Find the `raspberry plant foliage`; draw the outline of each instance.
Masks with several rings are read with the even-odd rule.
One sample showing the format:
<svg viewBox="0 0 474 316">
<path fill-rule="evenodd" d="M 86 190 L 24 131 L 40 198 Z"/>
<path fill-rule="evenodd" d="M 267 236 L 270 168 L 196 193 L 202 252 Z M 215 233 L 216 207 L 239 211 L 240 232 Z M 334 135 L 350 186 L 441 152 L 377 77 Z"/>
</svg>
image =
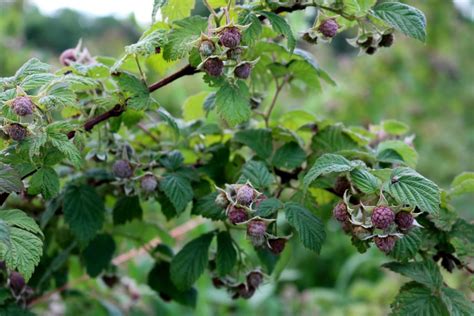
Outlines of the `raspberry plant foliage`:
<svg viewBox="0 0 474 316">
<path fill-rule="evenodd" d="M 466 172 L 455 179 L 451 187 L 444 190 L 415 170 L 417 156 L 403 123 L 386 121 L 366 129 L 317 119 L 314 114 L 295 109 L 279 117 L 272 115 L 280 94 L 287 89 L 320 90 L 324 84 L 335 84 L 310 53 L 297 47 L 299 39 L 285 18 L 293 12 L 316 7 L 318 14 L 313 26 L 301 36 L 310 43 L 320 45 L 347 29 L 357 29 L 358 37 L 346 40 L 370 55 L 394 44 L 394 30 L 424 42 L 426 35 L 426 19 L 420 10 L 399 2 L 352 1 L 269 1 L 205 1 L 210 17 L 191 16 L 194 1 L 154 1 L 152 18 L 160 11 L 159 17 L 137 43 L 127 46 L 120 58 L 93 56 L 81 44 L 62 53 L 59 70 L 36 59 L 28 60 L 13 76 L 0 79 L 0 205 L 0 253 L 2 279 L 11 289 L 9 297 L 2 300 L 0 309 L 31 308 L 56 288 L 63 286 L 61 276 L 68 272 L 68 260 L 79 259 L 89 277 L 102 276 L 111 287 L 117 277 L 108 275 L 118 263 L 112 260 L 123 244 L 136 243 L 138 247 L 159 235 L 165 245 L 173 246 L 174 239 L 156 223 L 156 211 L 169 220 L 206 218 L 206 232 L 179 248 L 176 254 L 163 244 L 148 250 L 156 262 L 148 277 L 148 285 L 164 299 L 195 307 L 198 293 L 192 285 L 207 270 L 215 287 L 227 290 L 232 298 L 251 298 L 260 285 L 278 278 L 274 263 L 284 256 L 288 242 L 294 242 L 319 254 L 326 240 L 324 212 L 331 207 L 343 234 L 347 234 L 360 252 L 376 246 L 394 261 L 383 266 L 412 280 L 402 287 L 391 307 L 393 315 L 469 315 L 474 308 L 465 296 L 442 281 L 440 270 L 467 269 L 473 256 L 473 225 L 458 217 L 450 202 L 452 197 L 473 191 L 474 174 Z M 183 106 L 183 119 L 171 116 L 152 93 L 184 76 L 201 76 L 210 89 L 189 97 Z M 170 74 L 151 84 L 146 66 L 161 62 Z M 184 66 L 172 74 L 169 65 L 180 62 Z"/>
</svg>

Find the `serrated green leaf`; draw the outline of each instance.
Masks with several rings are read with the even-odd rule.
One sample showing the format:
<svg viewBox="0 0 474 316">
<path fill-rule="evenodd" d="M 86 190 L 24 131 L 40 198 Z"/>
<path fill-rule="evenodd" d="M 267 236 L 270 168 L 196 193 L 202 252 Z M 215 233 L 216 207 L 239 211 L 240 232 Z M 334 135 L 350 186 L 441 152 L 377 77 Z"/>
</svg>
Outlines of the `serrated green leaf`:
<svg viewBox="0 0 474 316">
<path fill-rule="evenodd" d="M 396 135 L 399 136 L 405 134 L 409 131 L 409 126 L 402 122 L 394 120 L 385 120 L 381 124 L 385 132 L 392 135 Z"/>
<path fill-rule="evenodd" d="M 125 46 L 125 52 L 128 54 L 135 54 L 144 56 L 148 56 L 152 55 L 156 53 L 156 48 L 164 46 L 167 42 L 166 30 L 161 29 L 156 29 L 144 34 L 137 43 Z"/>
<path fill-rule="evenodd" d="M 53 168 L 49 167 L 41 167 L 31 178 L 29 184 L 28 193 L 34 195 L 41 193 L 46 200 L 50 199 L 54 197 L 59 193 L 60 185 L 59 176 Z"/>
<path fill-rule="evenodd" d="M 178 289 L 183 290 L 189 289 L 204 271 L 208 262 L 208 253 L 210 245 L 214 236 L 214 233 L 206 233 L 186 244 L 176 255 L 172 260 L 170 271 L 171 279 Z"/>
<path fill-rule="evenodd" d="M 114 225 L 119 225 L 124 224 L 135 219 L 142 219 L 143 211 L 140 205 L 139 196 L 124 196 L 118 199 L 113 209 L 113 221 Z"/>
<path fill-rule="evenodd" d="M 216 94 L 215 103 L 218 114 L 232 126 L 243 122 L 250 118 L 251 111 L 249 101 L 250 103 L 250 94 L 247 86 L 245 82 L 241 80 L 239 80 L 233 83 L 225 81 Z"/>
<path fill-rule="evenodd" d="M 391 262 L 383 264 L 383 267 L 387 268 L 395 272 L 403 275 L 414 280 L 415 281 L 434 290 L 439 289 L 443 284 L 443 279 L 438 267 L 434 261 L 429 259 L 422 262 L 406 262 L 408 263 Z"/>
<path fill-rule="evenodd" d="M 205 112 L 203 106 L 204 102 L 208 96 L 209 92 L 203 91 L 187 98 L 184 103 L 182 108 L 183 114 L 183 118 L 187 121 L 191 121 L 200 119 L 205 116 Z"/>
<path fill-rule="evenodd" d="M 191 185 L 189 180 L 177 174 L 166 174 L 160 182 L 160 188 L 165 194 L 169 199 L 179 214 L 184 211 L 187 205 L 193 198 L 193 193 Z"/>
<path fill-rule="evenodd" d="M 179 138 L 180 134 L 180 130 L 178 126 L 175 118 L 165 110 L 162 108 L 160 108 L 157 112 L 157 113 L 160 117 L 163 120 L 170 126 L 174 133 L 176 139 Z"/>
<path fill-rule="evenodd" d="M 261 189 L 269 186 L 274 180 L 273 176 L 268 170 L 268 169 L 264 163 L 260 161 L 255 161 L 251 160 L 244 165 L 242 169 L 242 173 L 241 182 L 250 181 L 254 187 Z"/>
<path fill-rule="evenodd" d="M 25 91 L 32 90 L 42 87 L 47 84 L 51 82 L 52 80 L 56 78 L 54 74 L 48 73 L 35 73 L 37 74 L 32 74 L 25 77 L 22 81 L 20 85 Z"/>
<path fill-rule="evenodd" d="M 270 130 L 266 129 L 247 129 L 239 131 L 234 135 L 233 140 L 239 143 L 241 143 L 249 147 L 257 153 L 257 155 L 264 159 L 271 156 L 273 148 L 272 145 L 272 135 Z"/>
<path fill-rule="evenodd" d="M 306 159 L 306 154 L 304 150 L 295 142 L 289 142 L 280 147 L 275 153 L 272 159 L 272 164 L 276 167 L 290 170 L 299 167 Z"/>
<path fill-rule="evenodd" d="M 414 257 L 417 253 L 421 245 L 422 240 L 421 237 L 421 233 L 419 228 L 412 228 L 408 234 L 406 234 L 401 238 L 397 240 L 393 249 L 389 254 L 392 257 L 400 261 L 405 261 Z"/>
<path fill-rule="evenodd" d="M 81 167 L 83 161 L 80 153 L 76 146 L 67 138 L 66 134 L 54 132 L 48 134 L 48 138 L 52 145 L 65 155 L 68 160 L 77 168 Z"/>
<path fill-rule="evenodd" d="M 407 166 L 413 168 L 417 165 L 418 157 L 418 153 L 411 147 L 402 141 L 396 140 L 385 141 L 380 143 L 377 149 L 377 155 L 387 150 L 391 149 L 395 151 L 400 155 Z"/>
<path fill-rule="evenodd" d="M 166 4 L 168 0 L 154 0 L 152 10 L 152 16 L 151 14 L 152 19 L 152 23 L 155 23 L 156 15 L 158 12 L 158 10 Z"/>
<path fill-rule="evenodd" d="M 318 253 L 320 252 L 323 243 L 326 237 L 324 226 L 320 219 L 314 215 L 304 207 L 294 202 L 287 202 L 284 207 L 286 217 L 288 222 L 298 233 L 299 238 L 305 247 Z"/>
<path fill-rule="evenodd" d="M 169 22 L 181 19 L 190 16 L 191 12 L 195 5 L 195 0 L 167 0 L 165 5 L 162 6 L 161 11 L 162 16 L 166 22 L 170 23 Z"/>
<path fill-rule="evenodd" d="M 350 177 L 353 183 L 358 189 L 364 193 L 368 194 L 377 192 L 380 190 L 381 182 L 378 178 L 373 175 L 367 170 L 363 168 L 354 168 L 350 173 Z"/>
<path fill-rule="evenodd" d="M 64 196 L 64 204 L 63 209 L 66 222 L 77 239 L 81 242 L 85 243 L 94 238 L 97 232 L 103 226 L 105 212 L 104 203 L 101 197 L 98 195 L 93 187 L 86 185 L 70 185 L 65 189 Z"/>
<path fill-rule="evenodd" d="M 449 193 L 451 196 L 455 196 L 467 193 L 473 193 L 474 191 L 474 172 L 464 172 L 457 176 L 456 176 L 454 180 L 452 181 L 451 186 Z"/>
<path fill-rule="evenodd" d="M 473 314 L 474 308 L 474 303 L 468 300 L 463 293 L 457 290 L 447 287 L 443 287 L 441 291 L 441 299 L 444 303 L 448 311 L 450 316 L 469 316 Z"/>
<path fill-rule="evenodd" d="M 258 205 L 258 206 L 256 210 L 255 216 L 264 217 L 269 217 L 276 213 L 277 211 L 283 207 L 283 205 L 281 201 L 275 198 L 269 198 L 264 200 Z"/>
<path fill-rule="evenodd" d="M 226 217 L 223 208 L 219 207 L 215 202 L 218 192 L 213 192 L 199 199 L 193 204 L 192 214 L 198 215 L 215 220 L 224 220 Z"/>
<path fill-rule="evenodd" d="M 144 110 L 148 109 L 156 102 L 150 97 L 150 93 L 145 83 L 134 75 L 124 72 L 122 72 L 115 76 L 114 77 L 122 92 L 128 97 L 127 106 L 132 109 L 139 110 Z"/>
<path fill-rule="evenodd" d="M 193 43 L 198 39 L 202 32 L 205 32 L 207 25 L 207 19 L 199 16 L 191 16 L 175 22 L 173 23 L 173 27 L 168 36 L 168 43 L 164 46 L 163 57 L 166 61 L 168 61 L 180 59 L 186 56 L 197 43 Z"/>
<path fill-rule="evenodd" d="M 361 161 L 350 161 L 340 155 L 334 154 L 324 154 L 316 160 L 314 164 L 307 173 L 304 177 L 304 185 L 306 190 L 310 186 L 312 182 L 316 180 L 318 177 L 332 173 L 337 173 L 350 171 L 356 167 L 364 165 Z"/>
<path fill-rule="evenodd" d="M 358 149 L 359 147 L 356 141 L 353 140 L 345 131 L 343 126 L 338 124 L 339 125 L 333 125 L 325 128 L 320 131 L 313 136 L 312 141 L 311 147 L 316 154 L 321 155 L 325 153 L 337 153 L 338 151 Z"/>
<path fill-rule="evenodd" d="M 18 69 L 14 77 L 15 81 L 19 82 L 28 76 L 35 74 L 44 73 L 48 72 L 50 68 L 51 67 L 47 64 L 43 63 L 36 58 L 33 58 L 29 60 Z"/>
<path fill-rule="evenodd" d="M 416 206 L 421 210 L 425 212 L 432 213 L 439 211 L 440 197 L 440 192 L 438 186 L 412 169 L 404 167 L 393 169 L 391 176 L 391 181 L 386 184 L 386 190 L 400 203 Z"/>
<path fill-rule="evenodd" d="M 257 16 L 254 12 L 247 10 L 243 10 L 239 15 L 239 25 L 248 25 L 248 28 L 242 32 L 242 38 L 245 44 L 252 45 L 259 38 L 262 32 L 263 28 L 261 22 Z"/>
<path fill-rule="evenodd" d="M 295 48 L 296 46 L 296 40 L 294 36 L 290 26 L 283 17 L 280 16 L 272 12 L 259 11 L 258 13 L 266 17 L 271 23 L 274 30 L 279 33 L 286 37 L 287 41 L 287 46 L 291 53 Z"/>
<path fill-rule="evenodd" d="M 84 257 L 87 273 L 87 274 L 93 278 L 97 277 L 110 263 L 113 257 L 116 247 L 114 239 L 110 235 L 106 234 L 99 234 L 89 243 L 82 253 L 83 259 Z"/>
<path fill-rule="evenodd" d="M 235 249 L 233 244 L 231 235 L 225 231 L 221 231 L 217 236 L 217 249 L 216 262 L 217 270 L 220 276 L 224 276 L 230 273 L 235 265 L 237 261 L 237 253 Z"/>
<path fill-rule="evenodd" d="M 0 193 L 6 193 L 19 192 L 23 190 L 23 183 L 20 174 L 14 169 L 10 166 L 2 163 L 0 163 Z"/>
<path fill-rule="evenodd" d="M 390 315 L 395 316 L 431 316 L 435 315 L 442 316 L 448 316 L 449 314 L 446 308 L 440 298 L 433 294 L 432 290 L 416 282 L 409 282 L 401 288 L 394 302 L 391 304 L 392 310 Z"/>
<path fill-rule="evenodd" d="M 424 42 L 426 41 L 426 19 L 423 13 L 418 9 L 403 3 L 395 2 L 384 2 L 377 5 L 373 8 L 373 14 L 393 27 L 406 35 Z"/>
</svg>

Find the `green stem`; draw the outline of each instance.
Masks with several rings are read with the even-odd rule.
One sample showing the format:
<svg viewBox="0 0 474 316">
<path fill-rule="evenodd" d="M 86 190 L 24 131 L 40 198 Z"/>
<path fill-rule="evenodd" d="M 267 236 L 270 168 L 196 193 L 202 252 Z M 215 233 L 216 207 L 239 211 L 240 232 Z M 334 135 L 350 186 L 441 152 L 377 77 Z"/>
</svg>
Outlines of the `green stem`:
<svg viewBox="0 0 474 316">
<path fill-rule="evenodd" d="M 287 78 L 286 76 L 280 84 L 279 84 L 277 79 L 275 77 L 276 86 L 276 90 L 272 100 L 270 106 L 268 110 L 264 116 L 265 125 L 268 129 L 269 125 L 269 122 L 271 114 L 275 107 L 277 99 L 278 99 L 279 95 L 282 90 L 283 86 L 285 85 L 288 80 L 288 75 Z"/>
</svg>

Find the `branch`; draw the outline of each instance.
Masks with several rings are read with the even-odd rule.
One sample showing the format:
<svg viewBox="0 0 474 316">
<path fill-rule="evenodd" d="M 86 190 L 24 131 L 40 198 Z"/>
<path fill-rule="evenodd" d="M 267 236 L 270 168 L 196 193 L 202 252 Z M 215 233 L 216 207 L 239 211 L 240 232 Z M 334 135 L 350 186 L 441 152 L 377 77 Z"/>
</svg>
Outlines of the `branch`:
<svg viewBox="0 0 474 316">
<path fill-rule="evenodd" d="M 198 70 L 194 67 L 189 64 L 184 67 L 175 73 L 170 75 L 171 76 L 166 77 L 159 81 L 153 84 L 148 87 L 149 91 L 152 92 L 180 78 L 188 75 L 192 75 L 198 72 Z"/>
</svg>

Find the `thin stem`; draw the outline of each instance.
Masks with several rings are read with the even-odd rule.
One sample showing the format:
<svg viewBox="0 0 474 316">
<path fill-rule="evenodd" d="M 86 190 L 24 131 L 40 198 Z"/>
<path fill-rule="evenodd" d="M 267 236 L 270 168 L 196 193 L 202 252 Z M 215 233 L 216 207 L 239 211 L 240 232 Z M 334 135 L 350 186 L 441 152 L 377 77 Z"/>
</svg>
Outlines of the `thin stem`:
<svg viewBox="0 0 474 316">
<path fill-rule="evenodd" d="M 267 112 L 264 116 L 265 125 L 268 129 L 269 125 L 269 120 L 273 110 L 276 104 L 276 102 L 280 93 L 281 92 L 283 87 L 286 83 L 288 81 L 288 77 L 285 77 L 281 83 L 279 84 L 277 79 L 275 77 L 276 86 L 276 90 L 272 100 L 269 108 Z"/>
<path fill-rule="evenodd" d="M 204 5 L 206 6 L 213 16 L 217 18 L 218 16 L 214 9 L 212 7 L 208 2 L 207 0 L 203 0 Z"/>
<path fill-rule="evenodd" d="M 180 78 L 188 75 L 192 75 L 198 72 L 198 70 L 194 67 L 189 64 L 184 67 L 175 73 L 171 74 L 170 76 L 166 77 L 159 81 L 153 84 L 148 87 L 149 91 L 152 92 Z"/>
<path fill-rule="evenodd" d="M 145 84 L 146 84 L 146 77 L 143 71 L 142 70 L 137 54 L 134 54 L 134 56 L 139 72 L 142 79 Z"/>
</svg>

